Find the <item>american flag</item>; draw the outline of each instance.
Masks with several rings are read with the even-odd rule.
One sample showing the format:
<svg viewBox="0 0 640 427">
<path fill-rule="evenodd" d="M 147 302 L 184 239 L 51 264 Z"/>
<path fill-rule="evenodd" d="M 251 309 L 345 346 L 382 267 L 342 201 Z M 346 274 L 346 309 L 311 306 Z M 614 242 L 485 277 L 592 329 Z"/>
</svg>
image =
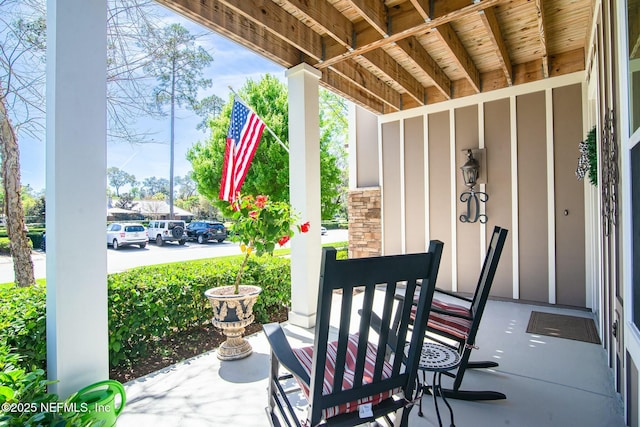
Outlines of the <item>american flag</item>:
<svg viewBox="0 0 640 427">
<path fill-rule="evenodd" d="M 233 202 L 243 183 L 263 132 L 266 125 L 257 115 L 246 106 L 237 100 L 234 100 L 229 128 L 226 140 L 226 145 L 219 198 L 226 201 Z"/>
</svg>

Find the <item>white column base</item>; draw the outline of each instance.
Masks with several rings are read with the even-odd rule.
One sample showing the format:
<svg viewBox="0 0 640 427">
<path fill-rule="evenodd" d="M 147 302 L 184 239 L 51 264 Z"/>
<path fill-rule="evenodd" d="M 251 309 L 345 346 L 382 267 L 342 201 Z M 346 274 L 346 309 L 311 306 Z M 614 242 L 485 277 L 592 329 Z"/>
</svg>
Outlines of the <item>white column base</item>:
<svg viewBox="0 0 640 427">
<path fill-rule="evenodd" d="M 288 315 L 288 323 L 297 326 L 307 329 L 311 328 L 315 326 L 316 318 L 316 313 L 308 315 L 294 312 L 290 311 Z"/>
</svg>

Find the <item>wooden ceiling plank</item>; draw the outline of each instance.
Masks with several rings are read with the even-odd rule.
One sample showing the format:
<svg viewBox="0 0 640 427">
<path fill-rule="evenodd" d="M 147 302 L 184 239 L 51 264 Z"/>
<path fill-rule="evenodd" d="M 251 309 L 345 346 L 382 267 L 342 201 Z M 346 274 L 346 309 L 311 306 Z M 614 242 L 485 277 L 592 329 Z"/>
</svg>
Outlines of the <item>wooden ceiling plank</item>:
<svg viewBox="0 0 640 427">
<path fill-rule="evenodd" d="M 469 1 L 461 2 L 457 1 L 452 3 L 466 4 L 459 9 L 453 10 L 441 6 L 440 11 L 434 7 L 434 15 L 430 21 L 426 22 L 412 10 L 391 16 L 392 30 L 388 37 L 382 39 L 373 28 L 369 27 L 357 33 L 355 41 L 356 45 L 352 51 L 335 54 L 336 50 L 328 46 L 327 52 L 331 51 L 334 56 L 327 54 L 322 64 L 317 64 L 319 68 L 324 68 L 351 57 L 365 53 L 411 36 L 423 33 L 440 25 L 480 12 L 506 0 L 479 0 L 469 5 Z M 446 5 L 446 0 L 441 2 Z"/>
<path fill-rule="evenodd" d="M 451 95 L 451 82 L 444 72 L 426 51 L 415 37 L 411 37 L 397 41 L 396 45 L 404 51 L 410 59 L 430 77 L 436 86 L 442 93 L 446 99 L 450 99 Z"/>
<path fill-rule="evenodd" d="M 585 52 L 584 48 L 579 48 L 571 51 L 549 56 L 550 70 L 550 76 L 553 77 L 579 71 L 585 70 Z"/>
<path fill-rule="evenodd" d="M 259 25 L 263 26 L 270 31 L 276 36 L 281 38 L 287 43 L 306 53 L 308 55 L 318 61 L 322 60 L 322 41 L 321 36 L 301 21 L 280 7 L 270 0 L 219 0 L 225 6 Z"/>
<path fill-rule="evenodd" d="M 430 16 L 430 0 L 410 0 L 411 3 L 416 10 L 425 21 L 425 22 L 431 19 Z"/>
<path fill-rule="evenodd" d="M 249 49 L 262 55 L 285 68 L 289 68 L 300 63 L 304 55 L 300 50 L 292 49 L 281 39 L 275 36 L 270 32 L 248 20 L 242 18 L 217 0 L 212 0 L 206 3 L 196 0 L 156 0 L 157 2 L 182 15 L 189 17 L 207 28 L 232 40 Z"/>
<path fill-rule="evenodd" d="M 367 109 L 377 115 L 398 111 L 398 108 L 392 107 L 366 92 L 360 89 L 357 84 L 350 80 L 343 77 L 332 69 L 325 69 L 320 82 L 322 86 Z"/>
<path fill-rule="evenodd" d="M 364 20 L 381 35 L 385 38 L 388 34 L 388 30 L 387 25 L 388 21 L 386 8 L 383 2 L 379 0 L 346 0 L 347 3 L 351 5 Z"/>
<path fill-rule="evenodd" d="M 481 92 L 480 78 L 480 74 L 472 59 L 460 40 L 456 33 L 449 23 L 446 23 L 436 28 L 436 34 L 449 50 L 458 66 L 465 74 L 470 83 L 477 93 Z"/>
<path fill-rule="evenodd" d="M 535 4 L 537 13 L 538 29 L 540 39 L 542 55 L 542 70 L 544 78 L 549 78 L 548 53 L 546 35 L 546 29 L 544 9 L 542 0 L 535 0 Z"/>
<path fill-rule="evenodd" d="M 365 91 L 397 110 L 401 108 L 401 98 L 400 94 L 361 65 L 351 60 L 342 62 L 333 66 L 332 70 L 363 89 Z"/>
<path fill-rule="evenodd" d="M 387 76 L 389 80 L 394 80 L 411 96 L 421 105 L 424 105 L 425 95 L 425 91 L 424 87 L 414 76 L 401 66 L 387 53 L 383 50 L 375 50 L 363 54 L 362 57 Z"/>
<path fill-rule="evenodd" d="M 500 62 L 509 86 L 513 85 L 513 73 L 511 61 L 503 38 L 501 32 L 494 9 L 492 8 L 487 8 L 479 12 L 488 34 L 493 44 Z"/>
<path fill-rule="evenodd" d="M 313 22 L 318 26 L 323 28 L 327 33 L 331 37 L 342 46 L 350 49 L 353 44 L 353 40 L 354 28 L 353 23 L 328 2 L 322 1 L 313 3 L 303 0 L 274 0 L 275 3 L 281 6 L 287 6 L 292 9 L 296 9 L 296 11 L 307 19 Z M 341 53 L 345 50 L 341 48 Z"/>
</svg>

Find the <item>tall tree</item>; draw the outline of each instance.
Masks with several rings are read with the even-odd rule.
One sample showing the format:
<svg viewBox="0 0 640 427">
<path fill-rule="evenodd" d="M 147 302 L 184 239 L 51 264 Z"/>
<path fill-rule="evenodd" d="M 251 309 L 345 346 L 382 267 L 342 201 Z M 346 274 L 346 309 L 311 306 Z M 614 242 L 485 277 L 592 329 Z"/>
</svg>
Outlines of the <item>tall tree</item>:
<svg viewBox="0 0 640 427">
<path fill-rule="evenodd" d="M 178 198 L 183 199 L 188 199 L 196 194 L 196 184 L 191 177 L 191 173 L 182 177 L 178 176 L 175 178 L 175 182 L 179 187 L 179 191 L 177 192 Z"/>
<path fill-rule="evenodd" d="M 142 183 L 142 195 L 146 198 L 151 198 L 159 194 L 163 194 L 168 197 L 169 187 L 169 181 L 164 178 L 150 177 L 144 179 Z"/>
<path fill-rule="evenodd" d="M 232 100 L 229 101 L 220 115 L 210 121 L 211 135 L 207 141 L 194 144 L 187 154 L 187 159 L 191 162 L 193 169 L 192 177 L 197 182 L 199 193 L 209 198 L 220 208 L 227 204 L 218 200 L 227 133 L 231 115 Z M 265 194 L 274 200 L 289 201 L 289 160 L 288 153 L 269 132 L 264 132 L 242 188 L 242 192 L 248 194 Z M 238 93 L 283 142 L 288 140 L 288 107 L 287 88 L 274 76 L 267 74 L 258 82 L 248 80 Z M 332 189 L 340 184 L 336 155 L 328 149 L 329 144 L 321 143 L 321 190 L 322 206 L 330 207 L 334 194 Z"/>
<path fill-rule="evenodd" d="M 36 70 L 42 69 L 42 61 L 45 50 L 45 25 L 42 9 L 37 9 L 38 3 L 29 1 L 21 3 L 14 0 L 0 0 L 0 155 L 2 159 L 2 182 L 5 198 L 4 210 L 11 254 L 14 264 L 15 283 L 19 286 L 29 286 L 35 283 L 30 241 L 28 237 L 21 195 L 20 154 L 16 129 L 33 134 L 41 133 L 44 114 L 43 105 L 43 73 Z"/>
<path fill-rule="evenodd" d="M 136 180 L 135 176 L 124 171 L 116 167 L 111 167 L 107 169 L 107 178 L 110 186 L 114 187 L 117 197 L 120 197 L 119 190 L 124 186 L 128 184 L 132 186 L 136 184 Z"/>
<path fill-rule="evenodd" d="M 27 135 L 39 141 L 44 138 L 44 91 L 46 40 L 45 0 L 0 0 L 0 154 L 2 158 L 2 181 L 5 198 L 4 212 L 7 217 L 7 232 L 9 236 L 16 280 L 18 286 L 27 286 L 35 282 L 31 257 L 30 242 L 26 234 L 26 226 L 20 195 L 21 190 L 19 135 Z M 152 112 L 148 109 L 143 109 L 147 104 L 138 102 L 145 96 L 143 67 L 152 57 L 145 55 L 147 36 L 160 21 L 155 17 L 156 4 L 151 0 L 110 0 L 108 12 L 108 34 L 107 107 L 110 138 L 123 138 L 129 141 L 139 141 L 139 135 L 130 131 L 131 119 L 142 112 L 147 115 Z"/>
<path fill-rule="evenodd" d="M 174 167 L 175 145 L 175 106 L 185 107 L 194 111 L 198 109 L 198 91 L 211 86 L 211 79 L 200 78 L 202 71 L 214 60 L 202 46 L 195 45 L 199 36 L 190 34 L 188 30 L 179 24 L 172 24 L 162 29 L 160 36 L 156 38 L 154 33 L 149 35 L 149 46 L 155 58 L 144 68 L 149 74 L 156 77 L 158 84 L 154 90 L 154 98 L 156 107 L 161 111 L 168 103 L 170 107 L 170 151 L 169 194 L 170 218 L 174 218 Z"/>
<path fill-rule="evenodd" d="M 339 182 L 339 185 L 323 187 L 324 197 L 322 201 L 322 218 L 327 219 L 333 218 L 337 214 L 346 218 L 347 211 L 348 173 L 348 162 L 346 150 L 348 133 L 348 111 L 345 99 L 325 90 L 320 90 L 320 138 L 321 150 L 331 153 L 336 162 L 337 168 L 322 168 L 325 174 L 322 179 L 329 179 L 328 174 L 332 175 L 331 181 Z"/>
<path fill-rule="evenodd" d="M 200 100 L 195 106 L 194 111 L 202 118 L 201 122 L 197 124 L 196 129 L 201 130 L 205 132 L 209 130 L 209 120 L 216 118 L 222 111 L 226 101 L 215 94 L 212 94 Z"/>
</svg>

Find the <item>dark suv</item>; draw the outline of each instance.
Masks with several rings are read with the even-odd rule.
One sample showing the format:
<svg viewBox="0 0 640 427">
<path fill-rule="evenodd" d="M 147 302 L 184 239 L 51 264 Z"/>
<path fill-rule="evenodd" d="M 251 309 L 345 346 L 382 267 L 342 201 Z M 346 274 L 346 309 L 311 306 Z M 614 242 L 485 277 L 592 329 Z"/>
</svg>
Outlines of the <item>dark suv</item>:
<svg viewBox="0 0 640 427">
<path fill-rule="evenodd" d="M 187 239 L 191 241 L 196 241 L 202 244 L 212 240 L 216 240 L 219 242 L 223 242 L 227 237 L 227 231 L 225 227 L 221 222 L 215 221 L 193 221 L 187 225 L 186 229 Z"/>
</svg>

